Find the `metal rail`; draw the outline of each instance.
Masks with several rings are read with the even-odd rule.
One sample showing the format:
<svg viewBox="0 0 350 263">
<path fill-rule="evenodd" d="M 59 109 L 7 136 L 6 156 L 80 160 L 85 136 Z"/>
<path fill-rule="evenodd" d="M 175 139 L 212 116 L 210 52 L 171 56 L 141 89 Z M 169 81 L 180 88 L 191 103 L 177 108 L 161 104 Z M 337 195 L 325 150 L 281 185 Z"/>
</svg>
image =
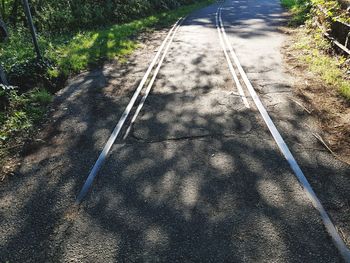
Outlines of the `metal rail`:
<svg viewBox="0 0 350 263">
<path fill-rule="evenodd" d="M 172 42 L 173 39 L 172 34 L 174 35 L 183 20 L 181 17 L 170 30 L 148 68 L 144 76 L 126 108 L 123 113 L 120 119 L 112 133 L 94 165 L 87 178 L 76 200 L 76 204 L 80 204 L 84 198 L 91 187 L 97 175 L 104 163 L 115 141 L 119 135 L 121 130 L 129 115 L 134 105 L 149 77 L 151 73 L 166 45 L 168 41 Z M 161 64 L 162 60 L 158 63 Z"/>
<path fill-rule="evenodd" d="M 278 130 L 261 101 L 250 81 L 231 45 L 230 46 L 230 52 L 233 60 L 256 106 L 275 141 L 303 188 L 306 194 L 316 209 L 320 213 L 322 220 L 336 247 L 346 262 L 350 263 L 350 252 L 334 225 L 329 216 L 308 181 L 297 162 Z M 220 29 L 219 34 L 221 33 L 226 39 L 227 37 L 222 17 L 222 3 L 217 10 L 216 19 L 217 27 Z"/>
</svg>

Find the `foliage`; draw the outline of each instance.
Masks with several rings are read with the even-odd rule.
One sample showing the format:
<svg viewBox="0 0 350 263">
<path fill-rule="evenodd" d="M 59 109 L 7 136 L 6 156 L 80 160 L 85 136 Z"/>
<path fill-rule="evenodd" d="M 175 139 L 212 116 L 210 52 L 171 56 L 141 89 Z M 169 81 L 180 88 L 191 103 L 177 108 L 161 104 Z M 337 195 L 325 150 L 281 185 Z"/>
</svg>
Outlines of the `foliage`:
<svg viewBox="0 0 350 263">
<path fill-rule="evenodd" d="M 34 82 L 39 83 L 39 87 L 49 88 L 56 85 L 56 81 L 60 81 L 69 75 L 100 64 L 107 60 L 115 58 L 122 58 L 129 54 L 137 47 L 137 43 L 134 37 L 141 32 L 145 30 L 150 30 L 155 27 L 168 25 L 197 8 L 212 1 L 206 0 L 196 4 L 184 6 L 174 10 L 163 12 L 124 24 L 116 24 L 92 30 L 86 30 L 75 33 L 56 35 L 39 34 L 39 44 L 44 53 L 44 57 L 48 60 L 45 65 L 39 64 L 32 59 L 35 55 L 32 48 L 31 39 L 27 32 L 22 30 L 17 30 L 12 34 L 8 43 L 4 44 L 0 44 L 0 63 L 10 74 L 10 80 L 16 80 L 14 84 L 21 86 L 33 86 Z M 23 80 L 31 83 L 23 83 Z M 21 79 L 19 75 L 23 76 Z"/>
<path fill-rule="evenodd" d="M 0 114 L 0 142 L 3 142 L 14 136 L 16 134 L 21 133 L 28 132 L 33 125 L 42 119 L 45 114 L 47 105 L 51 102 L 52 98 L 51 94 L 45 90 L 35 89 L 25 93 L 19 94 L 17 90 L 13 89 L 9 89 L 5 93 L 3 89 L 2 96 L 6 96 L 8 103 L 6 106 L 6 111 L 2 111 Z"/>
<path fill-rule="evenodd" d="M 39 44 L 46 60 L 34 59 L 35 55 L 29 33 L 21 27 L 12 28 L 8 42 L 0 45 L 0 63 L 8 72 L 10 83 L 20 87 L 12 87 L 0 85 L 0 156 L 5 142 L 19 134 L 23 135 L 32 130 L 34 125 L 42 119 L 52 98 L 51 92 L 63 86 L 62 81 L 70 75 L 85 69 L 99 65 L 107 60 L 117 58 L 122 59 L 137 47 L 136 35 L 145 30 L 151 30 L 159 26 L 168 26 L 182 16 L 186 15 L 195 9 L 212 2 L 212 0 L 202 0 L 195 4 L 183 6 L 174 10 L 165 11 L 123 24 L 108 25 L 90 30 L 83 30 L 59 34 L 50 34 L 42 32 L 38 36 Z M 125 7 L 138 3 L 137 9 L 127 11 L 136 14 L 143 8 L 148 10 L 155 9 L 167 9 L 175 7 L 182 3 L 195 1 L 162 0 L 164 1 L 150 0 L 148 8 L 145 1 L 125 1 Z M 8 0 L 7 2 L 12 4 L 13 0 Z"/>
<path fill-rule="evenodd" d="M 12 86 L 8 86 L 6 85 L 0 84 L 0 112 L 5 110 L 6 107 L 9 101 L 8 98 L 8 94 L 10 91 L 15 89 L 16 88 Z M 0 118 L 1 120 L 1 115 Z"/>
<path fill-rule="evenodd" d="M 96 26 L 105 26 L 108 24 L 122 23 L 148 16 L 156 12 L 177 8 L 181 5 L 193 4 L 197 0 L 98 0 L 31 0 L 30 2 L 35 24 L 39 32 L 53 32 L 57 33 L 77 31 L 78 30 L 96 28 Z M 18 25 L 18 22 L 23 25 L 25 21 L 22 9 L 20 4 L 21 0 L 0 0 L 4 4 L 0 4 L 0 11 L 3 15 L 5 21 L 13 25 Z"/>
<path fill-rule="evenodd" d="M 300 35 L 294 47 L 299 50 L 301 54 L 299 58 L 302 61 L 308 66 L 308 69 L 316 74 L 327 84 L 332 87 L 336 88 L 343 97 L 350 101 L 350 82 L 346 75 L 347 67 L 345 58 L 339 55 L 335 55 L 331 50 L 332 50 L 330 43 L 323 36 L 321 30 L 312 26 L 313 17 L 316 17 L 323 22 L 324 26 L 329 27 L 331 21 L 336 20 L 349 21 L 349 16 L 342 11 L 339 2 L 335 0 L 281 0 L 282 4 L 292 11 L 292 17 L 291 24 L 294 25 L 306 24 L 306 27 Z"/>
<path fill-rule="evenodd" d="M 49 73 L 55 69 L 53 64 L 49 60 L 39 59 L 28 59 L 23 62 L 15 64 L 8 73 L 8 81 L 13 85 L 20 87 L 22 92 L 30 89 L 34 87 L 44 88 L 51 89 L 55 86 L 55 80 L 58 78 Z"/>
<path fill-rule="evenodd" d="M 316 74 L 327 84 L 338 89 L 340 94 L 345 98 L 350 101 L 350 81 L 346 77 L 346 70 L 345 68 L 346 58 L 339 56 L 329 56 L 328 52 L 330 49 L 330 43 L 324 38 L 322 36 L 321 32 L 307 27 L 304 31 L 299 34 L 298 40 L 294 46 L 294 48 L 300 50 L 301 54 L 299 58 L 301 61 L 305 62 L 311 72 L 313 72 Z"/>
<path fill-rule="evenodd" d="M 291 25 L 295 26 L 303 24 L 306 20 L 311 9 L 311 0 L 281 0 L 283 6 L 287 8 L 291 11 L 292 14 L 292 18 L 290 22 Z"/>
<path fill-rule="evenodd" d="M 319 16 L 325 16 L 332 21 L 336 19 L 345 22 L 350 22 L 348 15 L 342 10 L 340 3 L 336 0 L 281 0 L 282 5 L 288 9 L 292 12 L 292 18 L 290 24 L 295 26 L 303 24 L 311 15 L 311 14 Z"/>
</svg>

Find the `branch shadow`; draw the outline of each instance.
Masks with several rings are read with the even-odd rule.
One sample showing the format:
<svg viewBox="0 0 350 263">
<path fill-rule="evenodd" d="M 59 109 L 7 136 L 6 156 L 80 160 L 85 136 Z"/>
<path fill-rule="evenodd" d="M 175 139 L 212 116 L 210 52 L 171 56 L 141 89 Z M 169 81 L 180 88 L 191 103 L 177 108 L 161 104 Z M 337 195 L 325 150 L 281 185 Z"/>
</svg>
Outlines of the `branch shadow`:
<svg viewBox="0 0 350 263">
<path fill-rule="evenodd" d="M 45 143 L 31 152 L 27 152 L 22 165 L 16 175 L 0 186 L 1 199 L 0 222 L 1 261 L 56 262 L 74 261 L 79 262 L 266 262 L 341 262 L 315 211 L 307 200 L 283 157 L 279 154 L 268 132 L 255 111 L 243 108 L 239 97 L 232 90 L 232 81 L 222 68 L 225 64 L 218 43 L 207 44 L 204 37 L 188 35 L 175 41 L 166 63 L 140 117 L 134 127 L 131 136 L 125 141 L 117 141 L 89 196 L 78 212 L 68 212 L 89 171 L 142 76 L 151 53 L 132 57 L 127 65 L 106 65 L 101 69 L 85 73 L 72 80 L 65 90 L 60 92 L 53 106 L 52 119 L 39 135 Z M 205 30 L 214 31 L 216 4 L 192 15 L 183 26 L 182 33 L 194 26 Z M 210 19 L 205 19 L 209 11 Z M 211 57 L 206 50 L 211 50 Z"/>
</svg>

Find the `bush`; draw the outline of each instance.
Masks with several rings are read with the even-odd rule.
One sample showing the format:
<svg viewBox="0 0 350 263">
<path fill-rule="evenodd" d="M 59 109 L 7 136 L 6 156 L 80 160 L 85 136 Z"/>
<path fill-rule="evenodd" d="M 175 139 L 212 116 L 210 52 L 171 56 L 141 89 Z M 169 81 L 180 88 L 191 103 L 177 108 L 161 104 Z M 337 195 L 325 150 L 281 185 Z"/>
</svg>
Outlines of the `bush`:
<svg viewBox="0 0 350 263">
<path fill-rule="evenodd" d="M 18 64 L 16 64 L 12 67 L 8 73 L 8 81 L 13 85 L 20 87 L 22 92 L 26 91 L 34 87 L 42 87 L 40 88 L 48 87 L 52 87 L 53 85 L 49 75 L 49 69 L 52 67 L 49 61 L 43 60 L 34 59 L 30 59 Z"/>
<path fill-rule="evenodd" d="M 7 90 L 2 92 L 0 98 L 5 97 L 7 101 L 6 110 L 0 113 L 0 122 L 1 126 L 0 131 L 0 142 L 5 142 L 10 138 L 14 138 L 14 134 L 21 133 L 23 136 L 23 133 L 27 132 L 32 128 L 34 124 L 41 120 L 45 114 L 48 105 L 52 100 L 52 95 L 48 91 L 41 89 L 35 89 L 22 94 L 19 94 L 17 90 L 13 88 Z"/>
<path fill-rule="evenodd" d="M 109 24 L 122 23 L 148 16 L 156 11 L 168 10 L 176 8 L 183 4 L 191 4 L 199 0 L 98 0 L 100 1 L 92 0 L 31 0 L 31 5 L 34 21 L 39 32 L 53 32 L 55 33 L 70 32 L 79 30 L 95 28 L 99 26 L 105 26 Z M 18 0 L 7 0 L 5 10 L 7 22 L 13 25 L 13 21 L 25 21 L 21 5 L 18 5 Z M 13 6 L 17 3 L 17 7 L 16 18 L 13 18 Z"/>
<path fill-rule="evenodd" d="M 0 84 L 0 112 L 5 110 L 9 103 L 9 95 L 11 91 L 15 90 L 15 87 L 11 86 L 7 86 L 7 85 Z"/>
</svg>

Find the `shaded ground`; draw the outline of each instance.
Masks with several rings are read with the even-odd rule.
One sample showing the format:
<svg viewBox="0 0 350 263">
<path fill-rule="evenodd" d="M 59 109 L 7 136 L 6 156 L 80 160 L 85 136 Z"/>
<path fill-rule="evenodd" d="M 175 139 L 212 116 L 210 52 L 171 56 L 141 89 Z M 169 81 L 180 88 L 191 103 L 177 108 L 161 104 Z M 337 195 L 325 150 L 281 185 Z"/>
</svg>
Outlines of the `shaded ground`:
<svg viewBox="0 0 350 263">
<path fill-rule="evenodd" d="M 308 65 L 300 59 L 302 52 L 294 47 L 298 39 L 307 33 L 302 29 L 286 29 L 286 33 L 290 35 L 285 43 L 284 54 L 287 67 L 298 79 L 294 85 L 297 94 L 303 103 L 300 106 L 318 120 L 318 124 L 321 128 L 320 132 L 323 139 L 338 158 L 346 163 L 350 164 L 350 102 L 338 95 L 337 87 L 328 85 L 321 80 L 319 76 L 308 71 Z"/>
<path fill-rule="evenodd" d="M 228 30 L 231 34 L 232 43 L 254 86 L 260 95 L 271 116 L 296 158 L 309 181 L 334 221 L 345 241 L 350 247 L 350 196 L 348 190 L 350 186 L 350 166 L 331 155 L 313 134 L 323 134 L 317 118 L 312 117 L 301 105 L 303 104 L 295 87 L 303 86 L 304 80 L 287 66 L 282 54 L 288 53 L 285 49 L 285 45 L 288 40 L 285 27 L 289 15 L 283 12 L 277 1 L 235 1 L 240 6 L 236 9 L 232 8 L 226 17 L 231 17 L 232 24 L 226 18 L 226 26 L 232 25 Z M 233 20 L 236 15 L 243 18 Z M 303 71 L 301 75 L 305 76 L 308 72 Z"/>
<path fill-rule="evenodd" d="M 349 103 L 341 97 L 334 87 L 327 86 L 314 74 L 307 71 L 307 66 L 298 59 L 299 52 L 291 47 L 301 32 L 286 30 L 290 35 L 285 43 L 284 49 L 283 53 L 285 57 L 286 67 L 291 74 L 296 77 L 293 84 L 295 95 L 292 99 L 303 113 L 306 127 L 314 136 L 318 142 L 313 150 L 317 149 L 324 152 L 323 156 L 333 155 L 332 161 L 328 161 L 327 167 L 344 167 L 346 173 L 339 173 L 333 169 L 327 169 L 322 177 L 316 177 L 317 182 L 313 187 L 319 187 L 318 193 L 328 205 L 328 209 L 333 217 L 337 222 L 341 234 L 348 245 L 350 245 L 350 230 L 349 226 L 350 202 L 350 196 L 346 190 L 349 185 L 350 175 L 350 107 Z M 317 159 L 319 164 L 325 158 Z"/>
<path fill-rule="evenodd" d="M 128 63 L 120 65 L 116 63 L 106 65 L 100 69 L 82 74 L 71 80 L 66 88 L 58 93 L 52 107 L 52 112 L 48 122 L 37 137 L 41 141 L 34 147 L 29 147 L 22 158 L 20 166 L 13 176 L 8 177 L 0 185 L 0 222 L 2 226 L 0 230 L 0 261 L 10 260 L 16 262 L 47 262 L 48 258 L 56 258 L 56 245 L 49 242 L 55 234 L 55 227 L 60 225 L 65 219 L 65 213 L 69 211 L 84 180 L 115 124 L 128 102 L 135 88 L 145 72 L 154 53 L 165 37 L 166 32 L 159 31 L 149 36 L 138 50 L 128 59 Z M 61 258 L 58 252 L 57 261 Z"/>
<path fill-rule="evenodd" d="M 342 262 L 323 226 L 318 214 L 311 205 L 254 108 L 245 108 L 232 82 L 219 42 L 215 25 L 215 15 L 218 5 L 213 5 L 190 16 L 179 31 L 153 90 L 128 139 L 116 143 L 107 162 L 87 198 L 78 212 L 70 210 L 75 197 L 126 104 L 133 90 L 140 80 L 165 33 L 157 33 L 134 54 L 127 65 L 112 64 L 73 79 L 68 87 L 61 91 L 55 103 L 52 119 L 40 136 L 46 142 L 27 153 L 16 175 L 0 186 L 1 205 L 0 216 L 0 260 L 14 262 L 300 262 Z M 319 192 L 324 187 L 322 198 L 327 208 L 334 205 L 333 200 L 350 200 L 338 195 L 349 188 L 346 166 L 335 162 L 326 151 L 310 149 L 320 147 L 304 123 L 305 114 L 290 100 L 292 77 L 283 72 L 280 50 L 285 37 L 276 29 L 285 19 L 277 0 L 249 1 L 227 1 L 222 14 L 232 43 L 249 74 L 308 177 Z M 337 173 L 337 180 L 323 183 L 323 179 Z M 344 218 L 335 216 L 337 225 Z M 337 187 L 335 191 L 329 191 L 328 186 Z"/>
</svg>

